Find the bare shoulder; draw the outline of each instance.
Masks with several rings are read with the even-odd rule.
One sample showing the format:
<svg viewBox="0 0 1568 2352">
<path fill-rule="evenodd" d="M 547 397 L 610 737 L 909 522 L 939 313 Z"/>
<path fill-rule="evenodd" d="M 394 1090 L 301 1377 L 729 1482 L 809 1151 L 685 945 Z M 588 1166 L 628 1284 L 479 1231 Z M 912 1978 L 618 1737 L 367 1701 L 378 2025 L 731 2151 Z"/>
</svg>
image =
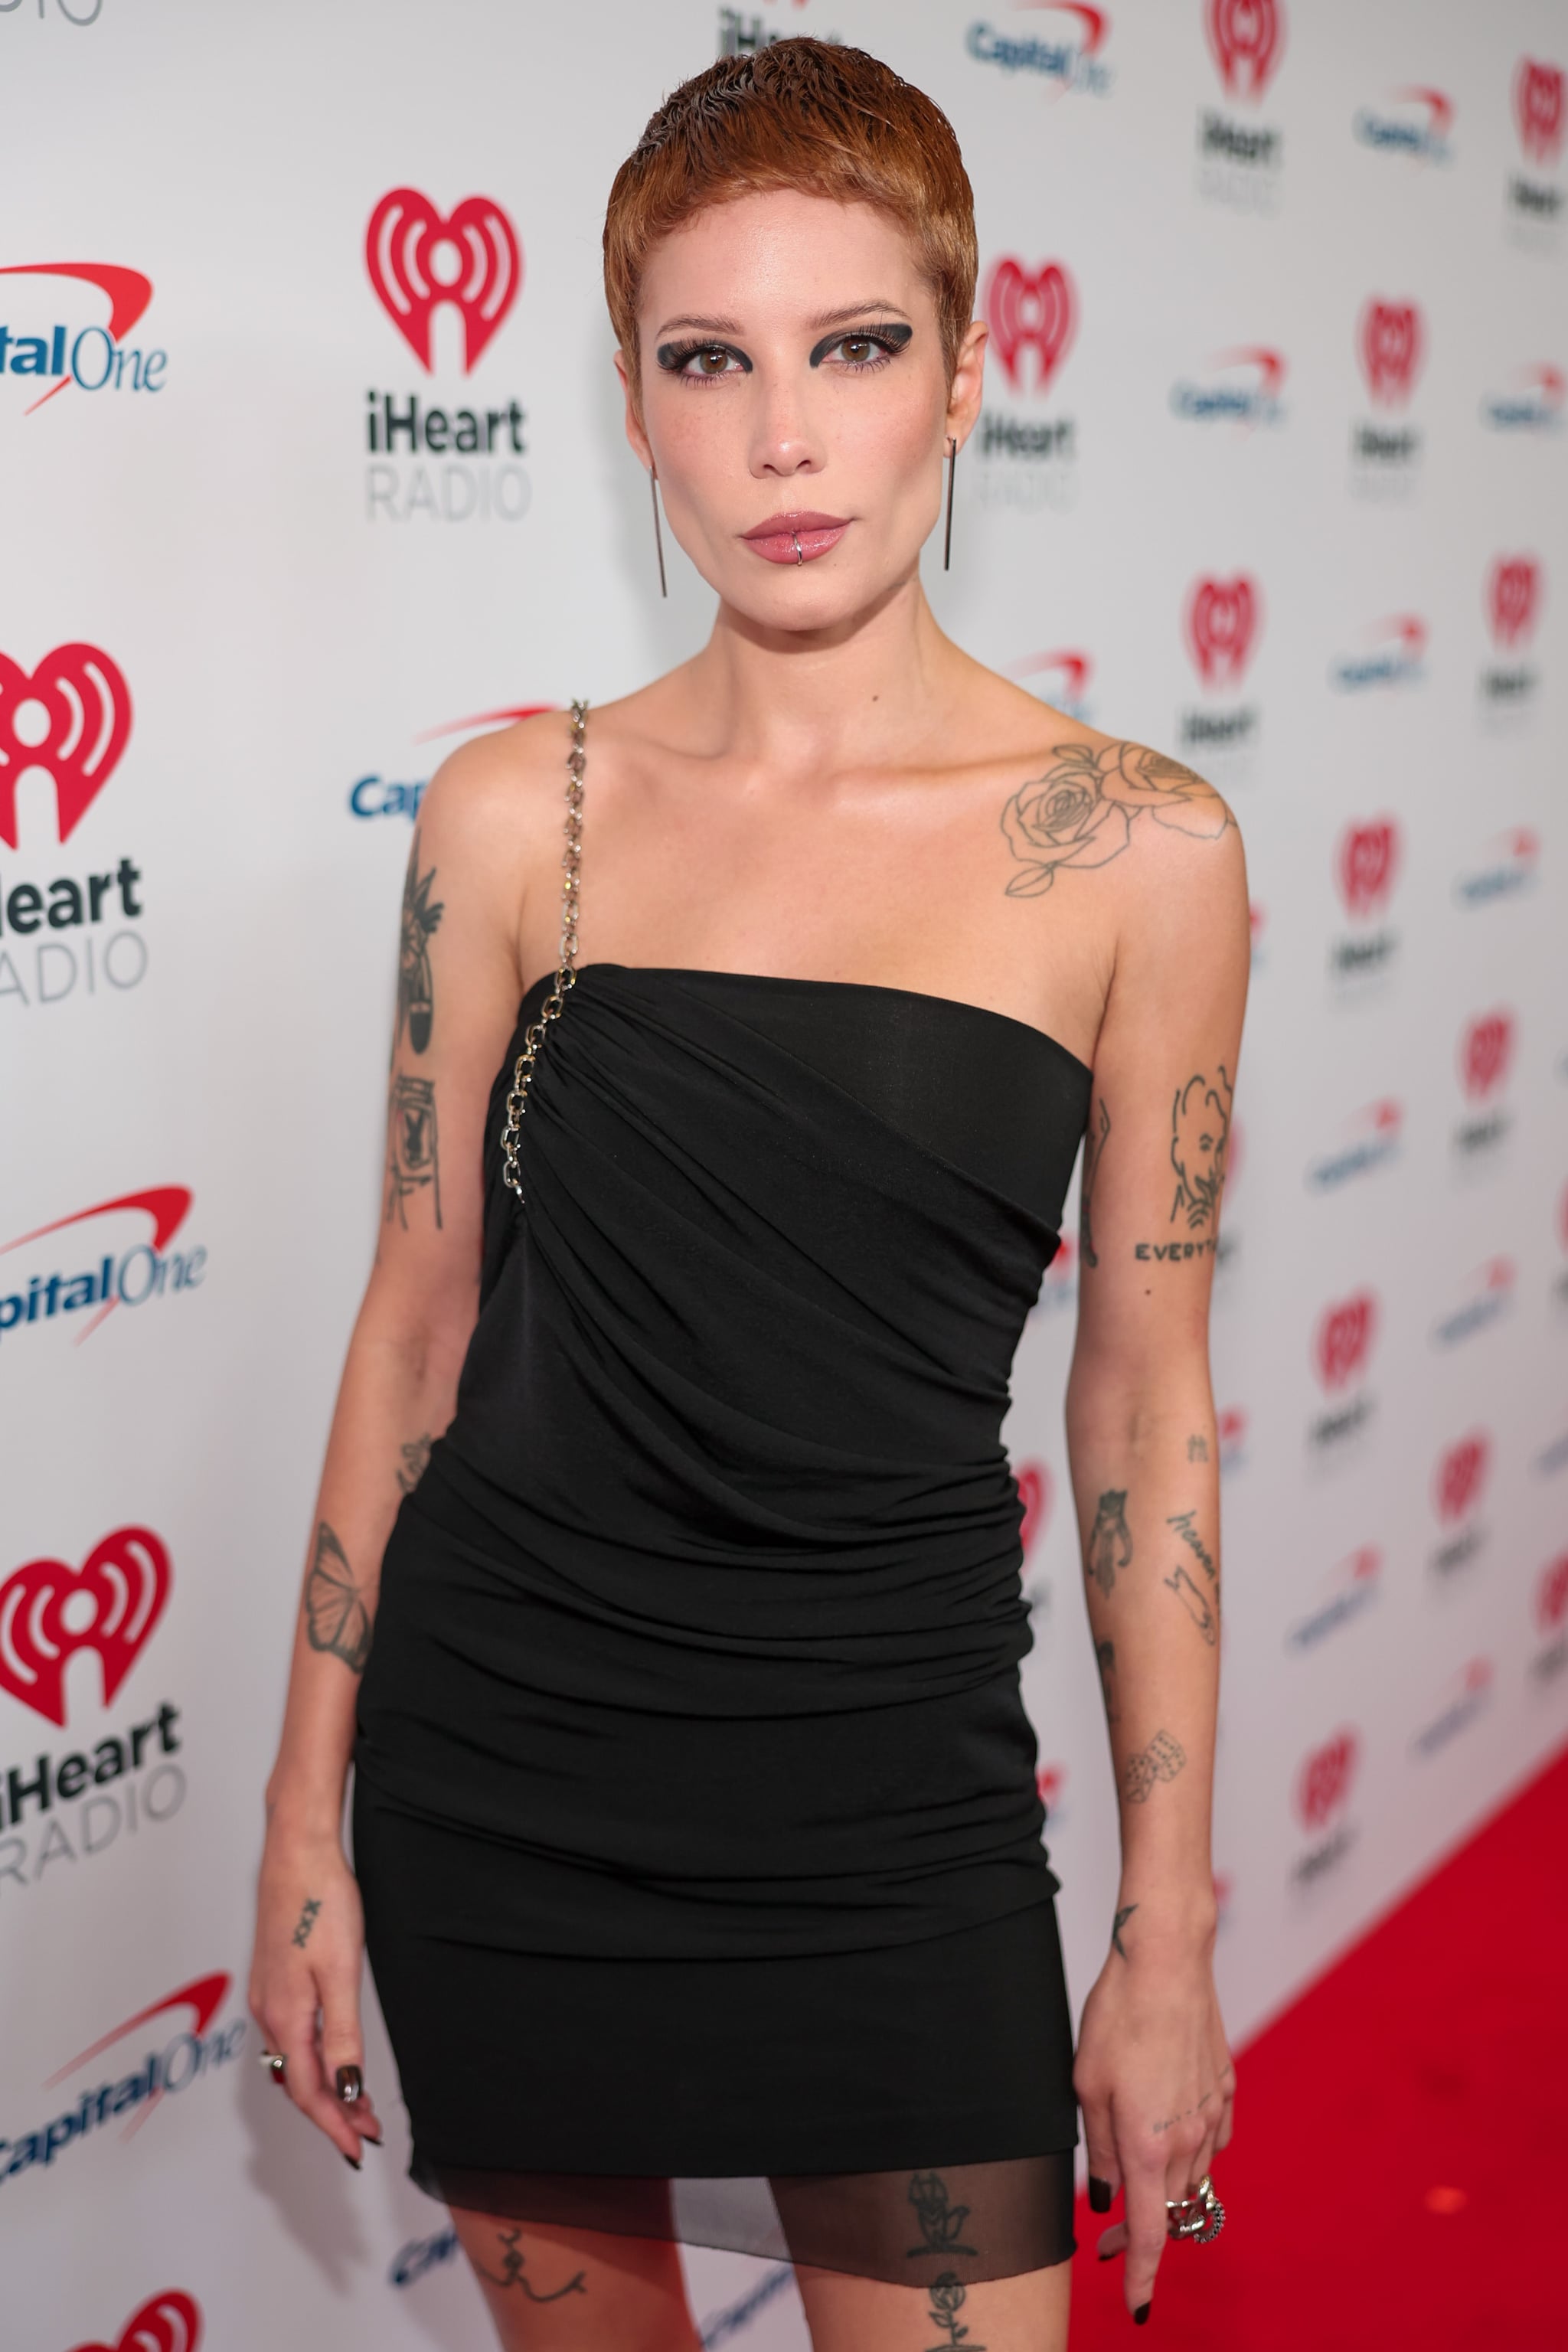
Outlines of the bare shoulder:
<svg viewBox="0 0 1568 2352">
<path fill-rule="evenodd" d="M 439 835 L 451 856 L 470 850 L 486 860 L 527 859 L 531 842 L 542 819 L 559 823 L 566 782 L 566 758 L 571 743 L 571 711 L 551 709 L 473 740 L 450 753 L 438 769 L 420 805 L 420 827 Z"/>
<path fill-rule="evenodd" d="M 1054 889 L 1065 875 L 1088 876 L 1121 860 L 1115 877 L 1119 895 L 1157 892 L 1179 870 L 1184 886 L 1214 891 L 1221 901 L 1245 887 L 1239 827 L 1227 802 L 1203 776 L 1166 752 L 1058 717 L 1041 762 L 1005 803 L 1000 823 L 1014 864 L 1005 890 L 1014 898 L 1037 898 Z"/>
</svg>

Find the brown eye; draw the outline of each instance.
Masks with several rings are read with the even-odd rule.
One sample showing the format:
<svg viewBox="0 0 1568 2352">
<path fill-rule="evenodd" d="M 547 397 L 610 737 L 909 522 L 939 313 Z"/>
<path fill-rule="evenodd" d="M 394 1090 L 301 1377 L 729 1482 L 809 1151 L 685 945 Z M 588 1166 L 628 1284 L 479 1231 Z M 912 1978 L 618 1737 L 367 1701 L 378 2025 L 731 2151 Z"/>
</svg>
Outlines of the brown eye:
<svg viewBox="0 0 1568 2352">
<path fill-rule="evenodd" d="M 701 372 L 708 374 L 718 374 L 725 372 L 728 362 L 729 353 L 721 348 L 713 347 L 697 354 Z"/>
<path fill-rule="evenodd" d="M 875 355 L 878 347 L 868 337 L 849 337 L 845 339 L 839 347 L 851 364 L 864 364 Z"/>
</svg>

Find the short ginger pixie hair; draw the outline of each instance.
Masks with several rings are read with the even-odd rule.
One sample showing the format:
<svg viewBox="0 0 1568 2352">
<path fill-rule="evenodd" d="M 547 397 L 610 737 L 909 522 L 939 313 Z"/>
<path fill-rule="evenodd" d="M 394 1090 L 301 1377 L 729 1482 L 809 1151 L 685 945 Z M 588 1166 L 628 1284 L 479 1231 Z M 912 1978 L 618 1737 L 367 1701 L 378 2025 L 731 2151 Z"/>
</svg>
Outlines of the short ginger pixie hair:
<svg viewBox="0 0 1568 2352">
<path fill-rule="evenodd" d="M 606 299 L 635 396 L 641 397 L 636 310 L 647 256 L 662 237 L 709 205 L 756 192 L 786 188 L 843 203 L 869 203 L 908 232 L 935 299 L 949 382 L 972 317 L 977 267 L 973 194 L 951 122 L 932 100 L 861 49 L 792 37 L 752 54 L 722 59 L 680 86 L 656 112 L 613 183 L 603 231 Z"/>
</svg>

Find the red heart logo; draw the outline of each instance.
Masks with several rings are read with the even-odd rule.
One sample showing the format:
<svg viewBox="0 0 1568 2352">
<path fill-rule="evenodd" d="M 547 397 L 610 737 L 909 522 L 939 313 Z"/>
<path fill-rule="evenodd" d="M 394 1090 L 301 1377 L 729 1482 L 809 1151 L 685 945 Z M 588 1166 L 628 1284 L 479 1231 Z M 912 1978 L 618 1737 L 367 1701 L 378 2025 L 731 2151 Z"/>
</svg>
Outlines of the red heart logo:
<svg viewBox="0 0 1568 2352">
<path fill-rule="evenodd" d="M 1359 1758 L 1360 1741 L 1354 1729 L 1343 1728 L 1304 1759 L 1297 1782 L 1295 1804 L 1303 1825 L 1310 1830 L 1321 1829 L 1347 1798 Z"/>
<path fill-rule="evenodd" d="M 1396 405 L 1409 397 L 1423 352 L 1422 315 L 1415 303 L 1394 303 L 1374 299 L 1367 302 L 1361 315 L 1359 340 L 1360 355 L 1373 399 L 1381 403 Z"/>
<path fill-rule="evenodd" d="M 1542 1570 L 1538 1582 L 1536 1597 L 1536 1618 L 1542 1633 L 1552 1633 L 1568 1618 L 1568 1552 L 1564 1554 Z"/>
<path fill-rule="evenodd" d="M 68 1657 L 81 1648 L 96 1650 L 101 1662 L 103 1706 L 109 1706 L 163 1612 L 172 1580 L 169 1556 L 159 1537 L 144 1528 L 131 1526 L 115 1530 L 95 1547 L 79 1570 L 58 1559 L 37 1559 L 17 1569 L 0 1587 L 0 1686 L 58 1726 L 66 1726 L 65 1670 Z"/>
<path fill-rule="evenodd" d="M 1048 1466 L 1041 1462 L 1030 1462 L 1016 1472 L 1016 1482 L 1023 1507 L 1020 1538 L 1026 1556 L 1048 1522 L 1054 1496 L 1054 1485 Z"/>
<path fill-rule="evenodd" d="M 1229 581 L 1205 578 L 1196 583 L 1187 609 L 1187 632 L 1190 649 L 1204 686 L 1239 681 L 1249 656 L 1259 610 L 1259 597 L 1255 583 L 1248 575 L 1239 574 Z"/>
<path fill-rule="evenodd" d="M 1444 1523 L 1462 1518 L 1479 1498 L 1489 1465 L 1491 1448 L 1489 1437 L 1485 1432 L 1475 1432 L 1453 1444 L 1440 1456 L 1434 1483 L 1437 1515 Z"/>
<path fill-rule="evenodd" d="M 1399 850 L 1399 828 L 1396 819 L 1386 817 L 1367 824 L 1349 825 L 1341 835 L 1336 860 L 1336 880 L 1348 912 L 1353 917 L 1363 917 L 1380 908 L 1392 889 Z"/>
<path fill-rule="evenodd" d="M 1259 98 L 1277 64 L 1284 30 L 1283 10 L 1277 0 L 1208 0 L 1205 26 L 1227 93 Z"/>
<path fill-rule="evenodd" d="M 1511 1060 L 1514 1037 L 1514 1024 L 1511 1013 L 1500 1010 L 1471 1021 L 1462 1034 L 1460 1049 L 1460 1074 L 1466 1094 L 1473 1099 L 1483 1099 L 1503 1082 Z"/>
<path fill-rule="evenodd" d="M 151 2298 L 128 2321 L 117 2345 L 85 2344 L 76 2347 L 76 2352 L 196 2352 L 203 2336 L 203 2320 L 199 2306 L 190 2295 L 171 2289 Z"/>
<path fill-rule="evenodd" d="M 1510 647 L 1528 638 L 1533 628 L 1542 582 L 1541 566 L 1532 557 L 1519 556 L 1500 558 L 1493 565 L 1489 583 L 1489 616 L 1494 637 L 1500 647 Z"/>
<path fill-rule="evenodd" d="M 1564 121 L 1564 68 L 1523 58 L 1517 70 L 1514 89 L 1516 115 L 1522 146 L 1527 156 L 1542 163 L 1550 163 L 1563 142 Z"/>
<path fill-rule="evenodd" d="M 90 645 L 76 643 L 59 646 L 45 656 L 31 675 L 0 653 L 0 838 L 13 850 L 18 849 L 17 781 L 21 770 L 38 765 L 49 771 L 55 783 L 58 836 L 63 845 L 112 772 L 125 747 L 132 723 L 131 696 L 122 673 L 107 655 Z M 16 718 L 25 705 L 42 711 L 45 722 L 17 733 Z"/>
<path fill-rule="evenodd" d="M 1324 1388 L 1331 1391 L 1344 1387 L 1364 1362 L 1370 1351 L 1377 1318 L 1376 1298 L 1371 1291 L 1363 1291 L 1325 1309 L 1317 1328 L 1314 1350 L 1317 1371 Z"/>
<path fill-rule="evenodd" d="M 983 306 L 995 348 L 1010 386 L 1020 389 L 1020 360 L 1026 349 L 1035 351 L 1038 393 L 1046 391 L 1072 339 L 1077 325 L 1077 306 L 1072 279 L 1060 263 L 1046 262 L 1031 274 L 1014 257 L 1000 258 L 989 275 Z"/>
<path fill-rule="evenodd" d="M 398 187 L 382 198 L 372 216 L 366 235 L 366 261 L 373 285 L 389 316 L 426 371 L 431 371 L 431 320 L 437 306 L 447 301 L 458 310 L 464 325 L 464 373 L 470 373 L 512 305 L 521 288 L 523 266 L 519 242 L 508 215 L 489 197 L 468 196 L 445 219 L 421 192 Z"/>
</svg>

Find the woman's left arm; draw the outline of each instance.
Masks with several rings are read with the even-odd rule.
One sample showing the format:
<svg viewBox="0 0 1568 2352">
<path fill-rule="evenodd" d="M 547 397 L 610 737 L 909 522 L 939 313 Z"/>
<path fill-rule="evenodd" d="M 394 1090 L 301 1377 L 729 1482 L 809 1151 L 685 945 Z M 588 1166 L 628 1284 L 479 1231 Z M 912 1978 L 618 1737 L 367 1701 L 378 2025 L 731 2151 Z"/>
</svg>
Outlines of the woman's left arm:
<svg viewBox="0 0 1568 2352">
<path fill-rule="evenodd" d="M 1126 2249 L 1126 2305 L 1145 2319 L 1165 2238 L 1166 2204 L 1194 2189 L 1230 2135 L 1235 2077 L 1212 1979 L 1215 1915 L 1209 1832 L 1221 1626 L 1218 1448 L 1208 1364 L 1207 1323 L 1249 956 L 1248 903 L 1239 836 L 1219 796 L 1172 762 L 1150 761 L 1142 772 L 1173 793 L 1163 823 L 1154 783 L 1121 870 L 1115 968 L 1097 1051 L 1084 1167 L 1079 1331 L 1068 1393 L 1068 1436 L 1091 1625 L 1104 1696 L 1121 1813 L 1121 1875 L 1105 1965 L 1085 2005 L 1074 2079 L 1086 2124 L 1091 2204 L 1106 2211 L 1118 2186 L 1126 2190 L 1125 2218 L 1101 2237 L 1102 2256 Z"/>
</svg>

